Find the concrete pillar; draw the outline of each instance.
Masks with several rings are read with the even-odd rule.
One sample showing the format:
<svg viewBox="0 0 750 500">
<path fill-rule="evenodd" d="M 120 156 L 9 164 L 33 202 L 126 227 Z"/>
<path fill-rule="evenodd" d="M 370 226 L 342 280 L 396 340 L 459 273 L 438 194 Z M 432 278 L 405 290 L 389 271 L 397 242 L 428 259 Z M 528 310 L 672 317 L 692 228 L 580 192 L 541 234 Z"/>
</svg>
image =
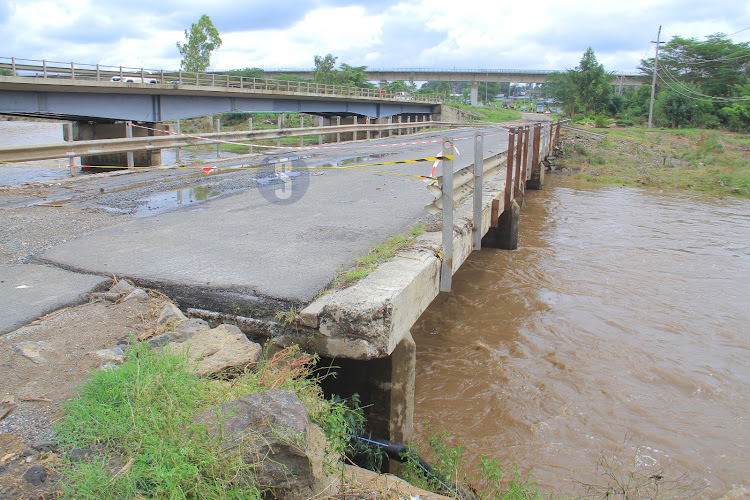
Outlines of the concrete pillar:
<svg viewBox="0 0 750 500">
<path fill-rule="evenodd" d="M 520 207 L 517 202 L 513 200 L 509 209 L 502 212 L 499 217 L 497 227 L 491 227 L 482 240 L 482 248 L 493 248 L 509 250 L 515 250 L 518 246 L 518 238 L 520 211 Z"/>
<path fill-rule="evenodd" d="M 478 103 L 478 95 L 479 83 L 477 82 L 471 82 L 470 85 L 470 104 L 475 107 Z"/>
<path fill-rule="evenodd" d="M 125 123 L 104 124 L 98 123 L 74 122 L 72 129 L 72 141 L 123 138 L 127 137 L 127 128 Z M 81 156 L 81 165 L 102 166 L 124 167 L 128 166 L 128 153 L 110 153 L 106 154 Z M 153 150 L 151 151 L 138 151 L 133 153 L 133 165 L 137 167 L 161 165 L 161 150 Z M 132 137 L 143 137 L 161 135 L 166 134 L 138 127 L 132 127 Z M 145 126 L 158 129 L 168 129 L 168 125 L 161 123 L 146 123 Z"/>
<path fill-rule="evenodd" d="M 414 402 L 416 363 L 416 345 L 409 331 L 389 356 L 370 360 L 359 360 L 339 358 L 331 360 L 322 360 L 321 365 L 329 363 L 338 368 L 338 376 L 325 378 L 321 384 L 326 395 L 336 394 L 346 398 L 358 392 L 370 432 L 374 436 L 401 443 L 410 443 L 413 436 Z"/>
</svg>

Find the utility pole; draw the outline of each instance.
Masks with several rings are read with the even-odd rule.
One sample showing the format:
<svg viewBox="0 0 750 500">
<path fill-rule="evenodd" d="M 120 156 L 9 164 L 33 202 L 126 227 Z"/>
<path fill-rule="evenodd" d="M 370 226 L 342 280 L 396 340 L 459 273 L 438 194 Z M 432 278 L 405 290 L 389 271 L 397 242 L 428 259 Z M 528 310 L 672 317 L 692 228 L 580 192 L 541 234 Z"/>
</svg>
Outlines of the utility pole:
<svg viewBox="0 0 750 500">
<path fill-rule="evenodd" d="M 656 86 L 657 73 L 658 69 L 658 52 L 660 44 L 660 38 L 661 24 L 658 31 L 656 42 L 650 42 L 656 44 L 655 53 L 654 66 L 654 70 L 651 93 L 650 106 L 648 124 L 648 128 L 651 129 L 652 127 L 653 110 Z"/>
</svg>

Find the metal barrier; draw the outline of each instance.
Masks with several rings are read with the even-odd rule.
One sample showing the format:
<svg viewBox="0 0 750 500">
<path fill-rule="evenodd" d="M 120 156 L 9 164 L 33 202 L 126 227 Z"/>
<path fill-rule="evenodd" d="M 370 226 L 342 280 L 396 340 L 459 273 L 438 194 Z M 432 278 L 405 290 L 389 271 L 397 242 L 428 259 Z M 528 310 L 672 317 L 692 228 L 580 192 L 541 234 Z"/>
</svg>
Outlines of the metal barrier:
<svg viewBox="0 0 750 500">
<path fill-rule="evenodd" d="M 0 146 L 0 163 L 8 163 L 102 154 L 143 151 L 208 144 L 216 144 L 220 142 L 250 142 L 259 140 L 347 133 L 368 132 L 378 132 L 408 129 L 420 129 L 436 127 L 450 127 L 466 125 L 448 122 L 422 121 L 422 122 L 341 125 L 334 126 L 285 129 L 274 129 L 211 133 L 195 136 L 176 134 L 142 137 L 131 137 L 111 139 L 78 141 L 59 143 L 16 146 Z M 247 144 L 249 153 L 253 144 Z M 291 146 L 282 149 L 299 149 Z"/>
<path fill-rule="evenodd" d="M 523 199 L 527 181 L 541 174 L 537 170 L 542 168 L 541 161 L 551 154 L 554 144 L 559 138 L 561 121 L 546 126 L 539 123 L 533 125 L 533 134 L 529 126 L 511 128 L 508 132 L 508 149 L 488 158 L 483 158 L 483 135 L 478 131 L 475 137 L 474 162 L 470 165 L 454 172 L 452 168 L 453 146 L 449 138 L 443 140 L 443 174 L 426 186 L 435 196 L 435 200 L 424 208 L 432 214 L 442 212 L 443 231 L 442 236 L 442 257 L 440 291 L 447 291 L 451 290 L 453 243 L 453 212 L 455 203 L 473 191 L 473 250 L 481 250 L 481 233 L 483 208 L 482 187 L 484 180 L 496 176 L 505 166 L 506 178 L 503 196 L 503 210 L 500 210 L 500 199 L 494 199 L 491 204 L 490 215 L 490 227 L 497 227 L 499 215 L 510 208 L 514 199 Z"/>
<path fill-rule="evenodd" d="M 132 83 L 219 87 L 230 89 L 244 89 L 258 91 L 278 92 L 370 98 L 393 100 L 404 100 L 394 92 L 382 92 L 376 89 L 332 85 L 301 81 L 292 81 L 236 76 L 221 73 L 154 70 L 135 68 L 42 60 L 23 59 L 12 57 L 0 57 L 0 69 L 10 70 L 13 76 L 32 77 L 47 79 L 58 79 L 105 82 L 114 85 L 124 85 Z M 420 103 L 441 103 L 441 99 L 437 97 L 419 97 L 409 101 Z"/>
</svg>

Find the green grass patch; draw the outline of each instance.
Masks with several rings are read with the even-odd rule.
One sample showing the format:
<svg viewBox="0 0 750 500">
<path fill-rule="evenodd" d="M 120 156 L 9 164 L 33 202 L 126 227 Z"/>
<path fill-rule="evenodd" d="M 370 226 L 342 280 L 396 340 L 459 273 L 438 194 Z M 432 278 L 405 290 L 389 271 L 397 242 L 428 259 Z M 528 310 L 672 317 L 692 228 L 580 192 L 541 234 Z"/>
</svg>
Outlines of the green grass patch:
<svg viewBox="0 0 750 500">
<path fill-rule="evenodd" d="M 256 371 L 241 374 L 231 381 L 201 379 L 190 372 L 186 358 L 151 351 L 146 344 L 137 344 L 127 350 L 125 363 L 115 370 L 95 372 L 76 398 L 65 405 L 65 416 L 56 430 L 61 449 L 90 448 L 94 451 L 91 459 L 76 463 L 65 462 L 61 471 L 61 498 L 80 499 L 131 499 L 135 498 L 184 499 L 234 499 L 261 498 L 261 492 L 247 477 L 252 478 L 251 466 L 243 462 L 240 450 L 220 450 L 220 442 L 203 427 L 193 423 L 192 415 L 249 394 L 273 388 L 289 389 L 295 392 L 309 409 L 311 418 L 323 428 L 331 445 L 333 457 L 344 450 L 348 441 L 346 421 L 348 408 L 339 402 L 324 399 L 315 377 L 310 377 L 315 358 L 289 348 L 270 359 L 264 359 Z"/>
<path fill-rule="evenodd" d="M 522 119 L 521 115 L 518 111 L 511 109 L 505 109 L 500 107 L 488 106 L 474 106 L 459 104 L 450 104 L 452 106 L 471 113 L 476 116 L 478 122 L 484 122 L 499 123 Z"/>
<path fill-rule="evenodd" d="M 356 281 L 366 276 L 376 269 L 377 265 L 381 263 L 389 260 L 399 251 L 411 245 L 413 245 L 419 235 L 423 234 L 423 229 L 421 225 L 417 225 L 408 232 L 391 237 L 375 247 L 364 256 L 358 258 L 354 267 L 348 270 L 337 273 L 329 288 L 332 289 L 342 289 L 352 285 Z"/>
<path fill-rule="evenodd" d="M 750 198 L 750 140 L 747 134 L 738 134 L 724 131 L 699 129 L 665 130 L 633 128 L 611 128 L 603 130 L 607 137 L 601 141 L 589 140 L 564 145 L 561 166 L 580 173 L 577 177 L 588 182 L 636 185 L 669 190 L 692 190 L 722 196 Z M 587 161 L 587 168 L 583 169 L 583 162 Z"/>
</svg>

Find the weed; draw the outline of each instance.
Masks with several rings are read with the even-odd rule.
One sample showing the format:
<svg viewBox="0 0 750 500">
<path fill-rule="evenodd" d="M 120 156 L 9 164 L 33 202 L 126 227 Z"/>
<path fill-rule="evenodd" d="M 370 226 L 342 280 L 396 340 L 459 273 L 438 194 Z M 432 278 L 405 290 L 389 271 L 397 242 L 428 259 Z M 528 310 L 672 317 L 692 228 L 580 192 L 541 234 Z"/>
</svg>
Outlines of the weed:
<svg viewBox="0 0 750 500">
<path fill-rule="evenodd" d="M 291 306 L 291 308 L 287 310 L 279 311 L 276 313 L 275 317 L 277 321 L 285 325 L 292 324 L 296 318 L 297 314 L 297 310 L 295 306 Z"/>
<path fill-rule="evenodd" d="M 576 143 L 574 146 L 575 151 L 580 155 L 587 156 L 591 155 L 590 154 L 590 153 L 586 147 L 586 146 L 580 143 Z"/>
<path fill-rule="evenodd" d="M 506 474 L 496 459 L 482 455 L 479 467 L 469 476 L 464 458 L 465 448 L 459 445 L 451 446 L 446 442 L 449 437 L 447 431 L 429 437 L 429 443 L 434 458 L 432 470 L 428 471 L 420 464 L 418 452 L 413 446 L 406 455 L 401 476 L 410 483 L 437 493 L 449 494 L 462 498 L 517 500 L 542 500 L 535 483 L 530 481 L 528 475 L 522 475 L 517 467 L 511 468 L 512 474 L 509 480 L 505 478 Z"/>
<path fill-rule="evenodd" d="M 602 479 L 601 483 L 593 484 L 578 482 L 591 498 L 619 499 L 626 500 L 645 498 L 654 499 L 687 498 L 698 498 L 704 487 L 686 473 L 674 477 L 665 468 L 649 462 L 649 457 L 642 447 L 631 446 L 627 437 L 621 448 L 612 454 L 602 454 L 597 463 L 596 472 Z"/>
<path fill-rule="evenodd" d="M 345 288 L 374 271 L 379 263 L 388 261 L 399 251 L 412 245 L 415 241 L 417 236 L 423 234 L 423 229 L 421 225 L 417 225 L 407 233 L 397 235 L 387 239 L 382 243 L 373 248 L 368 254 L 357 259 L 355 267 L 349 270 L 339 272 L 332 282 L 330 288 L 337 289 Z"/>
</svg>

